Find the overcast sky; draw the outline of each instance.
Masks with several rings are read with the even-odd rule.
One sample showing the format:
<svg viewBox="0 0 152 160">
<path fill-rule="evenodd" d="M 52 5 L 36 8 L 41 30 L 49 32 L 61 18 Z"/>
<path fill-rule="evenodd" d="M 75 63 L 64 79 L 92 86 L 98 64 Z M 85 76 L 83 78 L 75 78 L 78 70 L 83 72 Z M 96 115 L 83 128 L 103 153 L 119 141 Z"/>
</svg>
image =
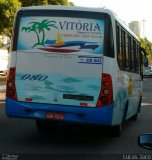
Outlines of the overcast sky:
<svg viewBox="0 0 152 160">
<path fill-rule="evenodd" d="M 146 28 L 145 35 L 146 35 L 148 39 L 152 41 L 152 5 L 151 6 L 152 0 L 68 0 L 75 3 L 74 4 L 78 6 L 95 7 L 106 7 L 112 10 L 124 21 L 128 23 L 129 22 L 135 20 L 141 21 L 146 20 L 145 25 L 145 30 Z"/>
</svg>

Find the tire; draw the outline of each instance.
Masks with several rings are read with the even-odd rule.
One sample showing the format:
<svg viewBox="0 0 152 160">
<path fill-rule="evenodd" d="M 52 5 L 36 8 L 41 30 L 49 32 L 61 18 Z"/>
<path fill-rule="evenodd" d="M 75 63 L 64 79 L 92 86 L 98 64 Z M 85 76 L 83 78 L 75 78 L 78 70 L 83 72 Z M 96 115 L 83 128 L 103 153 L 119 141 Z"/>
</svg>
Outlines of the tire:
<svg viewBox="0 0 152 160">
<path fill-rule="evenodd" d="M 122 123 L 121 121 L 122 124 L 126 122 L 126 118 L 128 110 L 128 101 L 127 99 L 125 106 L 125 108 L 122 119 Z"/>
<path fill-rule="evenodd" d="M 135 115 L 131 117 L 132 122 L 133 121 L 136 121 L 138 118 L 138 114 L 135 114 Z"/>
<path fill-rule="evenodd" d="M 139 101 L 137 113 L 129 119 L 132 119 L 130 120 L 136 121 L 138 118 L 138 114 L 140 111 L 142 99 L 142 96 L 141 96 Z"/>
<path fill-rule="evenodd" d="M 58 122 L 54 121 L 42 120 L 36 120 L 36 125 L 37 129 L 41 132 L 49 131 L 53 132 L 57 130 L 58 126 Z"/>
<path fill-rule="evenodd" d="M 119 125 L 113 126 L 112 129 L 112 135 L 116 137 L 120 137 L 120 136 L 122 132 L 122 125 L 121 124 Z"/>
</svg>

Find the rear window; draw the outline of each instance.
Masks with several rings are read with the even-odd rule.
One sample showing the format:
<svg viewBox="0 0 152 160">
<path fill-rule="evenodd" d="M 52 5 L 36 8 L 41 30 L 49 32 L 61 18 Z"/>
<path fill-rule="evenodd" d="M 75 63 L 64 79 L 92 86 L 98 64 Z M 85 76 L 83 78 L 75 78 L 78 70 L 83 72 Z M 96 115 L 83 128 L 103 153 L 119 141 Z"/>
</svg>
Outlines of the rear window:
<svg viewBox="0 0 152 160">
<path fill-rule="evenodd" d="M 112 41 L 111 33 L 111 23 L 109 15 L 105 13 L 84 12 L 80 11 L 64 11 L 60 10 L 56 11 L 46 10 L 42 11 L 34 10 L 27 10 L 23 11 L 20 11 L 17 16 L 16 23 L 15 31 L 15 35 L 18 36 L 14 37 L 13 51 L 20 50 L 31 50 L 38 49 L 49 52 L 57 52 L 63 51 L 68 52 L 73 51 L 73 52 L 78 50 L 88 52 L 95 54 L 102 54 L 113 57 L 113 51 L 109 51 L 113 46 L 111 45 L 110 47 L 106 44 L 111 44 Z"/>
<path fill-rule="evenodd" d="M 103 54 L 104 38 L 104 29 L 105 24 L 103 20 L 91 19 L 82 18 L 60 17 L 35 17 L 31 16 L 29 17 L 22 17 L 20 23 L 19 32 L 19 36 L 17 46 L 17 50 L 28 50 L 36 48 L 52 52 L 56 51 L 57 52 L 63 50 L 61 51 L 65 51 L 74 50 L 72 51 L 78 50 L 91 52 L 95 54 Z"/>
</svg>

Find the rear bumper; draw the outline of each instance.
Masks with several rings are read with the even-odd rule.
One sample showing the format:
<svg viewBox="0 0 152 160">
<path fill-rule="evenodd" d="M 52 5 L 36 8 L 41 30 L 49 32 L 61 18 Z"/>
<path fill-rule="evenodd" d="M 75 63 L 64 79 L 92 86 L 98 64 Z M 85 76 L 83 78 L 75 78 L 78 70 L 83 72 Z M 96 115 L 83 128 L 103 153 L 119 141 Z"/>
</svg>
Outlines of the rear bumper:
<svg viewBox="0 0 152 160">
<path fill-rule="evenodd" d="M 20 102 L 12 100 L 8 98 L 6 98 L 6 115 L 9 117 L 16 117 L 30 119 L 45 119 L 45 113 L 47 112 L 51 112 L 64 113 L 64 120 L 61 121 L 65 121 L 79 123 L 97 124 L 101 125 L 112 125 L 113 103 L 111 105 L 99 108 L 80 107 L 72 106 L 57 105 L 49 104 L 40 104 L 32 103 Z"/>
</svg>

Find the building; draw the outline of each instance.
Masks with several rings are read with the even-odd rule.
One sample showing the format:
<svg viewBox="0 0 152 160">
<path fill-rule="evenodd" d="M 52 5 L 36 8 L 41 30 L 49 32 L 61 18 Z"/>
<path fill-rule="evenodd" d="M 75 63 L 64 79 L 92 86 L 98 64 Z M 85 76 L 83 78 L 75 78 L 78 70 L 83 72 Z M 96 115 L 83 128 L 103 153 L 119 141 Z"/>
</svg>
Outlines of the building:
<svg viewBox="0 0 152 160">
<path fill-rule="evenodd" d="M 128 25 L 131 30 L 138 36 L 142 38 L 145 38 L 145 25 L 146 21 L 144 20 L 140 21 L 131 21 Z"/>
</svg>

